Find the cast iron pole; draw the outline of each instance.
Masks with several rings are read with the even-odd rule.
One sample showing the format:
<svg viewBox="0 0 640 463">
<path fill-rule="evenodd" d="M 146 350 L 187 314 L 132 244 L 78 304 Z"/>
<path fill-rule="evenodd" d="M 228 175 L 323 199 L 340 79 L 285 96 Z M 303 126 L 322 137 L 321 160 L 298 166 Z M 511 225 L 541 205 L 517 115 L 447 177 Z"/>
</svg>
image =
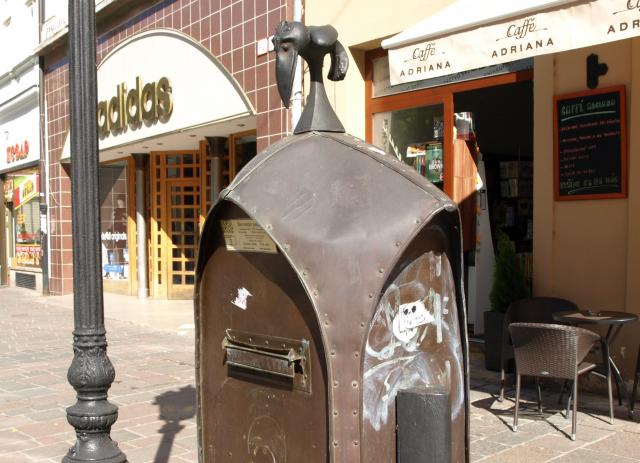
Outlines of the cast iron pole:
<svg viewBox="0 0 640 463">
<path fill-rule="evenodd" d="M 75 428 L 77 440 L 63 459 L 63 463 L 84 462 L 120 463 L 126 461 L 126 457 L 110 437 L 110 429 L 117 419 L 117 407 L 107 400 L 107 392 L 115 377 L 115 372 L 106 352 L 107 345 L 104 324 L 100 246 L 100 223 L 97 109 L 95 12 L 95 0 L 70 0 L 69 5 L 69 63 L 71 134 L 73 265 L 74 291 L 74 324 L 73 341 L 74 357 L 67 374 L 69 382 L 77 392 L 77 402 L 67 409 L 67 420 Z"/>
</svg>

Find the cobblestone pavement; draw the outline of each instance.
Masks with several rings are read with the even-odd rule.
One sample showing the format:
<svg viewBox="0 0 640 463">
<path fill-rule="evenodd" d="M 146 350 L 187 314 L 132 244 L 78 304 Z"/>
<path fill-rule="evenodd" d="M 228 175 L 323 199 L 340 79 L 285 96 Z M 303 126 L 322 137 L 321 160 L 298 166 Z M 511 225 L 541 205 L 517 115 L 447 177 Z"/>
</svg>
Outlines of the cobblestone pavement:
<svg viewBox="0 0 640 463">
<path fill-rule="evenodd" d="M 74 392 L 65 377 L 72 355 L 73 314 L 68 299 L 38 297 L 28 290 L 1 288 L 0 293 L 0 463 L 43 462 L 59 462 L 76 438 L 66 419 L 65 408 L 75 402 Z M 196 446 L 193 330 L 170 331 L 109 318 L 107 313 L 106 324 L 109 356 L 116 369 L 116 378 L 108 398 L 119 406 L 119 417 L 111 432 L 131 463 L 197 462 Z M 556 390 L 549 385 L 543 392 L 545 414 L 541 417 L 532 405 L 532 396 L 525 393 L 525 406 L 517 433 L 512 432 L 513 399 L 499 403 L 493 398 L 497 388 L 496 375 L 482 370 L 480 353 L 472 356 L 471 429 L 471 461 L 510 463 L 545 462 L 640 462 L 640 423 L 628 421 L 623 408 L 617 407 L 615 423 L 611 426 L 606 418 L 606 402 L 603 397 L 581 393 L 576 442 L 567 437 L 571 424 L 558 409 Z"/>
<path fill-rule="evenodd" d="M 0 463 L 8 463 L 60 461 L 75 440 L 73 429 L 67 422 L 65 408 L 75 402 L 75 393 L 65 377 L 73 355 L 72 346 L 73 312 L 71 308 L 52 303 L 56 298 L 34 297 L 30 291 L 3 287 L 0 291 Z M 194 370 L 194 339 L 192 330 L 182 335 L 106 318 L 108 354 L 116 370 L 116 378 L 109 392 L 109 400 L 119 406 L 119 416 L 111 434 L 132 463 L 197 462 L 196 444 Z"/>
</svg>

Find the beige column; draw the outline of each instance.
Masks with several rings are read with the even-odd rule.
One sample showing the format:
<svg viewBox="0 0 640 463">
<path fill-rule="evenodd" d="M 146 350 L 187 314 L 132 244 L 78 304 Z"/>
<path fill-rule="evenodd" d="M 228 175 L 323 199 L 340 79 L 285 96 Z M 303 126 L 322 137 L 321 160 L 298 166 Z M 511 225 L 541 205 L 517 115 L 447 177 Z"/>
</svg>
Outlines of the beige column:
<svg viewBox="0 0 640 463">
<path fill-rule="evenodd" d="M 553 233 L 554 229 L 553 168 L 553 104 L 555 63 L 553 54 L 534 58 L 534 79 L 533 84 L 534 114 L 533 171 L 534 169 L 533 186 L 533 295 L 553 295 Z"/>
</svg>

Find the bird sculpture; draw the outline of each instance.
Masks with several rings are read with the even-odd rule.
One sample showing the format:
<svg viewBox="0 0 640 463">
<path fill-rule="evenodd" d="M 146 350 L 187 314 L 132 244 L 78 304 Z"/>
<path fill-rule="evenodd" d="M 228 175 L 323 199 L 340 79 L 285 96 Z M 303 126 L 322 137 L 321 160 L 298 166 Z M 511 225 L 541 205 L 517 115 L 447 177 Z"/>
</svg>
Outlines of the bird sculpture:
<svg viewBox="0 0 640 463">
<path fill-rule="evenodd" d="M 330 54 L 331 60 L 331 66 L 328 75 L 329 80 L 338 81 L 344 79 L 348 68 L 348 56 L 342 44 L 337 40 L 338 34 L 335 28 L 329 25 L 321 26 L 307 26 L 299 22 L 291 22 L 283 21 L 277 27 L 273 39 L 274 49 L 276 53 L 276 76 L 279 93 L 285 107 L 289 107 L 297 59 L 299 54 L 307 62 L 311 79 L 310 90 L 304 110 L 293 134 L 297 134 L 312 131 L 345 132 L 344 128 L 335 113 L 328 100 L 324 86 L 322 72 L 324 58 L 326 54 Z"/>
</svg>

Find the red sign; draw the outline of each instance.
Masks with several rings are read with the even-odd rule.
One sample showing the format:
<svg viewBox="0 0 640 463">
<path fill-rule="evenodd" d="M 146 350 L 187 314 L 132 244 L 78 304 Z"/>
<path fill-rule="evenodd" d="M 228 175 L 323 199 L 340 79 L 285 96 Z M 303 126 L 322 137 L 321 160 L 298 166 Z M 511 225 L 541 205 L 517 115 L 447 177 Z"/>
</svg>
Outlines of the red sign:
<svg viewBox="0 0 640 463">
<path fill-rule="evenodd" d="M 8 165 L 13 162 L 22 160 L 27 158 L 29 153 L 29 143 L 27 139 L 21 144 L 9 145 L 6 150 L 6 161 Z"/>
</svg>

